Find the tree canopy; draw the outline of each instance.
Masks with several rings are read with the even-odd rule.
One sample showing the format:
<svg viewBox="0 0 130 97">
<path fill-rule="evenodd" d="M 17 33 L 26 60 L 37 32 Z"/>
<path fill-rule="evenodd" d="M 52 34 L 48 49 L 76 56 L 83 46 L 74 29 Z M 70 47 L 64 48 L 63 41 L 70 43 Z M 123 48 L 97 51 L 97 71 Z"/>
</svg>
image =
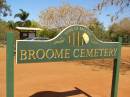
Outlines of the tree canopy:
<svg viewBox="0 0 130 97">
<path fill-rule="evenodd" d="M 21 21 L 17 21 L 16 24 L 19 26 L 30 26 L 31 25 L 31 21 L 29 19 L 28 21 L 29 13 L 23 10 L 24 9 L 18 9 L 21 11 L 19 13 L 15 14 L 14 18 L 18 17 L 20 20 Z"/>
<path fill-rule="evenodd" d="M 0 16 L 4 16 L 11 15 L 11 11 L 10 7 L 6 2 L 6 0 L 0 0 Z"/>
<path fill-rule="evenodd" d="M 88 11 L 84 8 L 80 6 L 74 6 L 67 4 L 65 4 L 59 7 L 50 7 L 46 10 L 43 10 L 40 15 L 40 23 L 43 27 L 44 26 L 55 28 L 62 28 L 66 27 L 70 25 L 77 24 L 81 24 L 86 25 L 94 19 L 94 15 L 93 13 Z"/>
<path fill-rule="evenodd" d="M 110 26 L 109 30 L 110 36 L 113 40 L 118 40 L 116 39 L 120 36 L 123 37 L 127 37 L 125 36 L 130 37 L 130 26 L 129 28 L 130 22 L 130 18 L 125 18 L 118 23 L 114 23 L 114 24 Z"/>
<path fill-rule="evenodd" d="M 0 42 L 5 41 L 6 41 L 6 33 L 9 32 L 14 32 L 15 33 L 15 37 L 18 38 L 19 35 L 17 34 L 19 34 L 16 30 L 11 27 L 14 25 L 9 25 L 9 23 L 5 21 L 0 19 Z M 11 20 L 10 23 L 12 22 Z"/>
<path fill-rule="evenodd" d="M 129 10 L 130 12 L 130 0 L 102 0 L 101 2 L 97 4 L 97 6 L 95 10 L 102 11 L 103 8 L 112 6 L 116 6 L 117 7 L 115 11 L 115 14 L 108 13 L 107 16 L 110 16 L 112 22 L 118 19 L 120 14 L 124 12 L 125 10 Z"/>
</svg>

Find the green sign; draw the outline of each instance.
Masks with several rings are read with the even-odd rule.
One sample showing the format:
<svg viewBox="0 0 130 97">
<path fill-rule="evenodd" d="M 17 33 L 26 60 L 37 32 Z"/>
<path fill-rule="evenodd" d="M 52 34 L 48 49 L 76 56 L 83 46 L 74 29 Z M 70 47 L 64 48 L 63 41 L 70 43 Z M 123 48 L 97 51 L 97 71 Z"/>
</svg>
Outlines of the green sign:
<svg viewBox="0 0 130 97">
<path fill-rule="evenodd" d="M 114 59 L 113 73 L 112 80 L 111 97 L 117 97 L 118 87 L 119 74 L 119 70 L 121 51 L 121 38 L 119 38 L 119 42 L 103 42 L 97 39 L 93 33 L 92 31 L 85 27 L 80 25 L 73 25 L 66 28 L 61 32 L 54 38 L 49 40 L 17 40 L 16 43 L 16 63 L 24 63 L 41 62 L 58 61 L 77 60 L 97 59 L 106 58 L 110 58 Z M 7 33 L 7 39 L 6 66 L 6 97 L 14 97 L 14 46 L 13 41 L 14 43 L 14 37 L 13 33 Z"/>
<path fill-rule="evenodd" d="M 120 46 L 119 42 L 112 43 L 110 42 L 103 42 L 97 39 L 94 35 L 92 31 L 91 31 L 87 28 L 83 26 L 78 25 L 74 25 L 66 28 L 61 32 L 54 38 L 49 40 L 17 40 L 16 45 L 16 57 L 17 63 L 23 63 L 40 62 L 57 61 L 76 60 L 96 59 L 99 58 L 116 58 L 118 55 L 118 47 Z"/>
</svg>

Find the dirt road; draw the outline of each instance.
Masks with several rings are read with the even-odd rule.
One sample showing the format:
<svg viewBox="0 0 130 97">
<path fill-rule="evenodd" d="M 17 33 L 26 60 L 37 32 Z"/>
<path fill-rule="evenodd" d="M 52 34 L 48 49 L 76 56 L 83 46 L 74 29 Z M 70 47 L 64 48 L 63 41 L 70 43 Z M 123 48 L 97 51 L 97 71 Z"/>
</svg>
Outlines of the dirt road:
<svg viewBox="0 0 130 97">
<path fill-rule="evenodd" d="M 29 64 L 15 64 L 15 97 L 110 97 L 111 90 L 112 66 L 112 60 L 93 60 L 92 61 L 88 61 L 60 62 L 41 63 Z M 118 97 L 130 97 L 130 47 L 123 47 L 122 50 L 122 62 L 120 70 L 120 74 L 119 87 Z M 4 48 L 0 48 L 0 97 L 5 97 L 5 75 L 6 55 L 6 49 Z"/>
</svg>

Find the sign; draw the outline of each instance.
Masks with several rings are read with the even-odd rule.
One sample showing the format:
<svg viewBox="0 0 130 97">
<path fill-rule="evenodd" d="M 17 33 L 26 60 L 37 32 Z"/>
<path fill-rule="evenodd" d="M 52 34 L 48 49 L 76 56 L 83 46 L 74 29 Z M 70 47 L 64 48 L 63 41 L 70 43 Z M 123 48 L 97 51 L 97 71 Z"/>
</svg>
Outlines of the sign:
<svg viewBox="0 0 130 97">
<path fill-rule="evenodd" d="M 121 51 L 121 44 L 122 40 L 123 39 L 119 38 L 119 42 L 103 42 L 97 39 L 93 33 L 93 32 L 84 26 L 80 25 L 73 25 L 66 28 L 61 32 L 54 38 L 49 40 L 17 40 L 16 43 L 16 62 L 19 63 L 24 63 L 41 62 L 58 61 L 77 60 L 99 59 L 104 58 L 110 58 L 114 59 L 113 74 L 112 78 L 111 97 L 117 97 L 118 87 L 119 74 L 119 70 Z M 14 97 L 14 43 L 13 45 L 14 39 L 14 34 L 9 32 L 8 34 L 7 32 L 7 38 L 6 65 L 6 97 Z"/>
<path fill-rule="evenodd" d="M 78 25 L 73 25 L 66 28 L 61 32 L 54 38 L 49 40 L 17 40 L 16 43 L 16 57 L 17 63 L 23 63 L 42 62 L 57 61 L 76 60 L 83 60 L 91 59 L 110 58 L 114 58 L 118 57 L 118 47 L 120 46 L 119 42 L 103 42 L 97 39 L 93 33 L 93 32 L 84 26 Z"/>
</svg>

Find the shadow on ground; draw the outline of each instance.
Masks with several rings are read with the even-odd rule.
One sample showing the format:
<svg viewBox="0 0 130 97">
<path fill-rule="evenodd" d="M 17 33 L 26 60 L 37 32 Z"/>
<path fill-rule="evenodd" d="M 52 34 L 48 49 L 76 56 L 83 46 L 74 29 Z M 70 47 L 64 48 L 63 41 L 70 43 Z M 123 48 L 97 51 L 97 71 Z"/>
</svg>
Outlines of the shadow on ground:
<svg viewBox="0 0 130 97">
<path fill-rule="evenodd" d="M 92 96 L 86 93 L 80 89 L 76 87 L 75 88 L 74 90 L 73 90 L 62 92 L 48 91 L 41 91 L 34 94 L 29 97 L 65 97 L 77 95 L 82 94 L 86 96 L 84 97 L 92 97 Z"/>
</svg>

